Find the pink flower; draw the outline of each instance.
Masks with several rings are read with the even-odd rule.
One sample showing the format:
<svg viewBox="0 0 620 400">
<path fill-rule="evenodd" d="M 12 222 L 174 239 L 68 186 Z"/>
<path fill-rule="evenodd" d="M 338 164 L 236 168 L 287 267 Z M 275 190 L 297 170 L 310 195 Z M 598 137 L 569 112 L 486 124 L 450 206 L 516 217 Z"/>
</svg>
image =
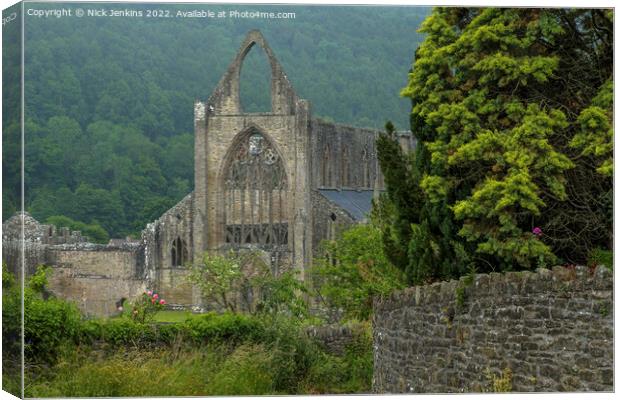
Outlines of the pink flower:
<svg viewBox="0 0 620 400">
<path fill-rule="evenodd" d="M 154 304 L 155 304 L 155 299 L 153 299 L 155 298 L 151 299 L 151 303 Z"/>
<path fill-rule="evenodd" d="M 153 293 L 150 289 L 147 293 L 148 296 L 151 296 Z"/>
<path fill-rule="evenodd" d="M 161 299 L 159 303 L 159 304 L 164 305 L 166 304 L 165 300 L 163 299 Z"/>
<path fill-rule="evenodd" d="M 153 294 L 153 299 L 157 300 L 159 296 L 157 295 L 159 294 Z"/>
<path fill-rule="evenodd" d="M 541 236 L 543 233 L 540 227 L 535 227 L 534 229 L 533 227 L 532 233 L 537 236 Z"/>
<path fill-rule="evenodd" d="M 122 306 L 118 306 L 117 309 L 119 311 L 123 311 L 123 307 Z"/>
</svg>

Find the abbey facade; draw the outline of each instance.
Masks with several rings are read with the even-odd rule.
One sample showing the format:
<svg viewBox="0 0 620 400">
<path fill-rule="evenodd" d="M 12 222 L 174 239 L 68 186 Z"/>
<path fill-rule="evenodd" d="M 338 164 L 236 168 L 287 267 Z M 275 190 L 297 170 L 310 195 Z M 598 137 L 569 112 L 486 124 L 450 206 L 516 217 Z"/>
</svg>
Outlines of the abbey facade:
<svg viewBox="0 0 620 400">
<path fill-rule="evenodd" d="M 340 227 L 362 222 L 367 218 L 373 197 L 383 190 L 383 181 L 377 160 L 376 141 L 379 131 L 329 123 L 312 117 L 311 103 L 297 96 L 273 52 L 259 31 L 250 31 L 244 41 L 237 55 L 207 101 L 197 101 L 194 105 L 195 146 L 194 151 L 195 177 L 194 190 L 157 220 L 147 226 L 139 240 L 112 240 L 106 246 L 89 243 L 78 233 L 40 224 L 26 213 L 14 216 L 3 224 L 3 258 L 16 272 L 22 263 L 30 274 L 38 264 L 51 265 L 53 269 L 49 287 L 56 295 L 75 301 L 84 312 L 97 315 L 109 315 L 115 312 L 117 300 L 135 296 L 148 288 L 158 291 L 172 307 L 203 309 L 208 307 L 201 298 L 199 290 L 186 281 L 187 263 L 200 261 L 204 252 L 250 249 L 261 251 L 275 274 L 287 268 L 295 268 L 303 274 L 312 261 L 322 240 L 332 238 Z M 254 45 L 264 51 L 271 68 L 271 111 L 267 113 L 247 113 L 242 109 L 239 96 L 240 73 L 244 59 Z M 415 146 L 411 135 L 403 133 L 398 136 L 404 149 Z"/>
</svg>

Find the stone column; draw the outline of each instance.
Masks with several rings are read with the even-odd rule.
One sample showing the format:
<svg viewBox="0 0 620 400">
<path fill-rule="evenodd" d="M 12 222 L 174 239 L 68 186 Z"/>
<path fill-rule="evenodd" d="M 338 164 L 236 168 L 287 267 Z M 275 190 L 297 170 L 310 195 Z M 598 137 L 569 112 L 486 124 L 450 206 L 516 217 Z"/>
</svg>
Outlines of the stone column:
<svg viewBox="0 0 620 400">
<path fill-rule="evenodd" d="M 199 262 L 203 253 L 207 247 L 206 235 L 207 217 L 207 162 L 206 158 L 207 152 L 207 123 L 208 105 L 200 101 L 196 101 L 194 105 L 194 121 L 195 143 L 194 153 L 195 167 L 195 178 L 193 202 L 193 242 L 191 247 L 193 251 L 191 258 L 194 263 Z M 194 286 L 192 290 L 193 304 L 201 304 L 201 298 L 199 289 Z"/>
<path fill-rule="evenodd" d="M 312 174 L 310 154 L 310 137 L 311 131 L 309 130 L 310 116 L 310 106 L 308 102 L 304 100 L 298 100 L 297 105 L 295 124 L 295 175 L 293 191 L 294 201 L 294 217 L 292 229 L 293 235 L 293 267 L 301 272 L 300 279 L 305 279 L 305 268 L 309 267 L 312 257 L 312 215 L 311 190 Z"/>
</svg>

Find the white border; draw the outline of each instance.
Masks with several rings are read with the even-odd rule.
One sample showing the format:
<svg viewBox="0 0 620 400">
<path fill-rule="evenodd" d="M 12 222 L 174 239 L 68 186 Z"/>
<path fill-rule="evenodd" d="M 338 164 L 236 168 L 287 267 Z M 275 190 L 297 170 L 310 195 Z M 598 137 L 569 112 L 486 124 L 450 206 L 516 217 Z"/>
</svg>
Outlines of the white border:
<svg viewBox="0 0 620 400">
<path fill-rule="evenodd" d="M 329 1 L 323 0 L 307 1 L 293 0 L 283 1 L 279 0 L 263 1 L 253 0 L 233 1 L 229 0 L 211 1 L 175 1 L 152 0 L 148 1 L 116 1 L 116 3 L 169 3 L 206 4 L 271 4 L 320 5 L 375 5 L 379 6 L 392 5 L 445 6 L 478 6 L 523 7 L 555 7 L 568 8 L 572 7 L 587 8 L 615 8 L 616 2 L 608 0 L 593 0 L 589 1 L 567 0 L 563 1 L 555 0 L 526 0 L 505 2 L 485 0 L 471 1 L 466 0 L 456 1 L 444 1 L 432 0 L 428 1 L 414 0 L 401 1 L 395 0 L 382 1 L 356 0 L 345 0 Z M 469 394 L 435 395 L 431 394 L 419 395 L 388 395 L 372 396 L 372 398 L 399 399 L 418 399 L 423 400 L 450 399 L 464 397 L 483 396 L 484 399 L 503 399 L 507 400 L 520 399 L 573 399 L 577 400 L 602 399 L 615 399 L 614 393 L 557 393 L 541 394 Z M 616 367 L 618 351 L 618 339 L 614 332 L 614 387 L 618 387 L 620 373 Z M 330 399 L 355 399 L 368 398 L 368 395 L 358 395 L 340 396 L 330 395 Z M 4 9 L 16 3 L 12 0 L 0 0 L 0 8 Z M 618 298 L 618 283 L 616 278 L 614 284 L 614 311 Z M 616 224 L 614 224 L 614 248 L 618 249 L 619 240 L 616 229 Z M 617 127 L 619 119 L 616 103 L 614 103 L 614 126 Z M 618 68 L 617 55 L 614 50 L 614 75 L 617 76 Z M 10 399 L 15 398 L 2 390 L 0 394 L 0 399 Z M 614 192 L 614 217 L 618 204 L 618 194 Z M 95 3 L 95 1 L 83 1 L 69 0 L 62 3 Z M 299 399 L 310 399 L 328 396 L 293 396 Z M 614 27 L 614 38 L 617 38 L 620 30 L 615 22 Z M 274 399 L 291 396 L 262 396 L 263 399 Z M 618 159 L 618 148 L 614 145 L 614 160 Z M 614 177 L 614 187 L 617 187 L 618 177 L 617 172 Z M 614 317 L 614 326 L 617 326 L 618 316 L 615 312 Z M 188 397 L 166 397 L 166 399 L 185 399 Z M 614 89 L 614 98 L 617 98 L 618 84 Z M 36 2 L 47 2 L 26 0 L 25 3 Z M 104 1 L 96 1 L 100 3 L 107 3 Z M 0 71 L 2 65 L 0 56 Z M 22 77 L 22 91 L 23 89 L 23 75 Z M 0 95 L 0 108 L 2 101 Z M 2 36 L 0 32 L 0 44 Z M 212 399 L 217 397 L 208 397 Z"/>
</svg>

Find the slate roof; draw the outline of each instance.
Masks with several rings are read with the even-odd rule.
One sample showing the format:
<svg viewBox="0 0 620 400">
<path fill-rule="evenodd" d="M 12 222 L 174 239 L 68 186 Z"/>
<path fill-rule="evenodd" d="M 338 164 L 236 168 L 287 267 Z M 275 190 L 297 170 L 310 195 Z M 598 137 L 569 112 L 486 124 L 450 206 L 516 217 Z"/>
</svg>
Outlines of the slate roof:
<svg viewBox="0 0 620 400">
<path fill-rule="evenodd" d="M 361 221 L 368 217 L 372 207 L 373 190 L 347 190 L 325 189 L 318 189 L 318 192 L 331 202 L 348 212 L 354 220 Z"/>
</svg>

